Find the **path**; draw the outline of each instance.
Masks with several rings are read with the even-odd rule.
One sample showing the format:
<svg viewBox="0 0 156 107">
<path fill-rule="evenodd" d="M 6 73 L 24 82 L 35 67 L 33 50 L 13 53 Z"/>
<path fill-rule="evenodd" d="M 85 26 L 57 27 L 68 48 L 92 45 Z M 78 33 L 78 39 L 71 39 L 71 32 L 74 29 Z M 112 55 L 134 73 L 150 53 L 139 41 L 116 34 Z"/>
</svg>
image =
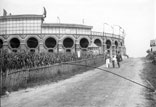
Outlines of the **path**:
<svg viewBox="0 0 156 107">
<path fill-rule="evenodd" d="M 82 74 L 79 74 L 69 79 L 64 80 L 59 82 L 37 87 L 35 88 L 31 88 L 12 93 L 7 97 L 2 98 L 2 107 L 146 107 L 146 101 L 143 95 L 143 87 L 137 85 L 128 81 L 118 77 L 106 72 L 96 69 L 88 71 Z M 131 79 L 140 83 L 143 84 L 141 80 L 139 75 L 141 70 L 143 69 L 142 60 L 138 58 L 139 59 L 129 59 L 122 62 L 121 67 L 122 68 L 109 68 L 108 70 L 126 77 L 127 78 Z M 103 65 L 99 68 L 106 69 Z"/>
</svg>

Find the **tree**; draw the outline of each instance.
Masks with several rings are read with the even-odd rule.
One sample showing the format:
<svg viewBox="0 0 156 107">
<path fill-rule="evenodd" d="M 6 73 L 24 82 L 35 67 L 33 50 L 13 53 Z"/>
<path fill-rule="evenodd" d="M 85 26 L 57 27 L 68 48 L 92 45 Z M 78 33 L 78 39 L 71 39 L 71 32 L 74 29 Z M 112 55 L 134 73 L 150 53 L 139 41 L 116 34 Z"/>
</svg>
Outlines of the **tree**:
<svg viewBox="0 0 156 107">
<path fill-rule="evenodd" d="M 146 52 L 149 54 L 151 52 L 149 48 Z"/>
</svg>

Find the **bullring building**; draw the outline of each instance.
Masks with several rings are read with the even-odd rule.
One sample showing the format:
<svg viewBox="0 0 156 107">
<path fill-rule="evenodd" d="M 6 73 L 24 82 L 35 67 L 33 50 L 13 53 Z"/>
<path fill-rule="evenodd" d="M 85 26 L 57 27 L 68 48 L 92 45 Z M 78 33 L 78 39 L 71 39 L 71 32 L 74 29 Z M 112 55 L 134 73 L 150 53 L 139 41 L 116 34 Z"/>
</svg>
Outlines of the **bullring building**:
<svg viewBox="0 0 156 107">
<path fill-rule="evenodd" d="M 105 52 L 110 52 L 110 54 L 116 54 L 117 51 L 120 51 L 123 56 L 126 52 L 126 49 L 124 43 L 124 36 L 122 35 L 118 35 L 110 33 L 102 32 L 98 32 L 92 31 L 93 26 L 90 26 L 82 24 L 76 24 L 54 23 L 45 23 L 44 20 L 46 17 L 46 11 L 44 7 L 44 13 L 40 15 L 33 14 L 11 15 L 7 15 L 7 12 L 4 10 L 3 16 L 0 16 L 0 50 L 6 50 L 10 52 L 18 52 L 24 50 L 34 52 L 56 52 L 54 53 L 63 52 L 70 52 L 85 51 L 89 51 L 89 47 L 93 44 L 97 45 L 99 48 L 101 54 Z"/>
</svg>

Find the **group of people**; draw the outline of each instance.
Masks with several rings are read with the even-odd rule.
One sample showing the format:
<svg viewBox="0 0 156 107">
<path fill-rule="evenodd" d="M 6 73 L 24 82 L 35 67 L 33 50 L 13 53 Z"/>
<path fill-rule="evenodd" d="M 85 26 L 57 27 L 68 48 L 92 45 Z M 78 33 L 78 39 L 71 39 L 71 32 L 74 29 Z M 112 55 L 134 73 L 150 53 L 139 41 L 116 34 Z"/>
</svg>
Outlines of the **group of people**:
<svg viewBox="0 0 156 107">
<path fill-rule="evenodd" d="M 116 56 L 114 55 L 111 57 L 109 53 L 107 53 L 105 59 L 106 57 L 106 66 L 108 69 L 111 65 L 112 63 L 112 67 L 115 68 L 116 63 L 115 65 L 116 62 L 118 66 L 120 69 L 120 62 L 122 61 L 122 57 L 120 53 L 121 52 L 117 52 Z"/>
</svg>

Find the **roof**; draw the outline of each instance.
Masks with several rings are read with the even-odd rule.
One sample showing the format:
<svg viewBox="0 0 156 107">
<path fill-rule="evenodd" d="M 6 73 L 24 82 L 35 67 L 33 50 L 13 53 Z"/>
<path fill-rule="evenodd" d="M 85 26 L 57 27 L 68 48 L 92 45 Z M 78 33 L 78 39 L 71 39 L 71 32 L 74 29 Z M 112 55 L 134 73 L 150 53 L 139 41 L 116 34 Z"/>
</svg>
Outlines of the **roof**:
<svg viewBox="0 0 156 107">
<path fill-rule="evenodd" d="M 23 15 L 10 15 L 4 16 L 0 16 L 0 19 L 10 19 L 23 18 L 44 18 L 44 16 L 43 15 L 29 14 L 25 14 Z"/>
<path fill-rule="evenodd" d="M 150 46 L 153 47 L 151 46 L 156 46 L 156 39 L 152 39 L 154 40 L 150 40 Z"/>
<path fill-rule="evenodd" d="M 94 27 L 92 26 L 85 25 L 79 24 L 73 24 L 59 23 L 44 23 L 43 22 L 42 27 L 60 27 L 73 28 L 81 28 L 92 29 Z"/>
</svg>

